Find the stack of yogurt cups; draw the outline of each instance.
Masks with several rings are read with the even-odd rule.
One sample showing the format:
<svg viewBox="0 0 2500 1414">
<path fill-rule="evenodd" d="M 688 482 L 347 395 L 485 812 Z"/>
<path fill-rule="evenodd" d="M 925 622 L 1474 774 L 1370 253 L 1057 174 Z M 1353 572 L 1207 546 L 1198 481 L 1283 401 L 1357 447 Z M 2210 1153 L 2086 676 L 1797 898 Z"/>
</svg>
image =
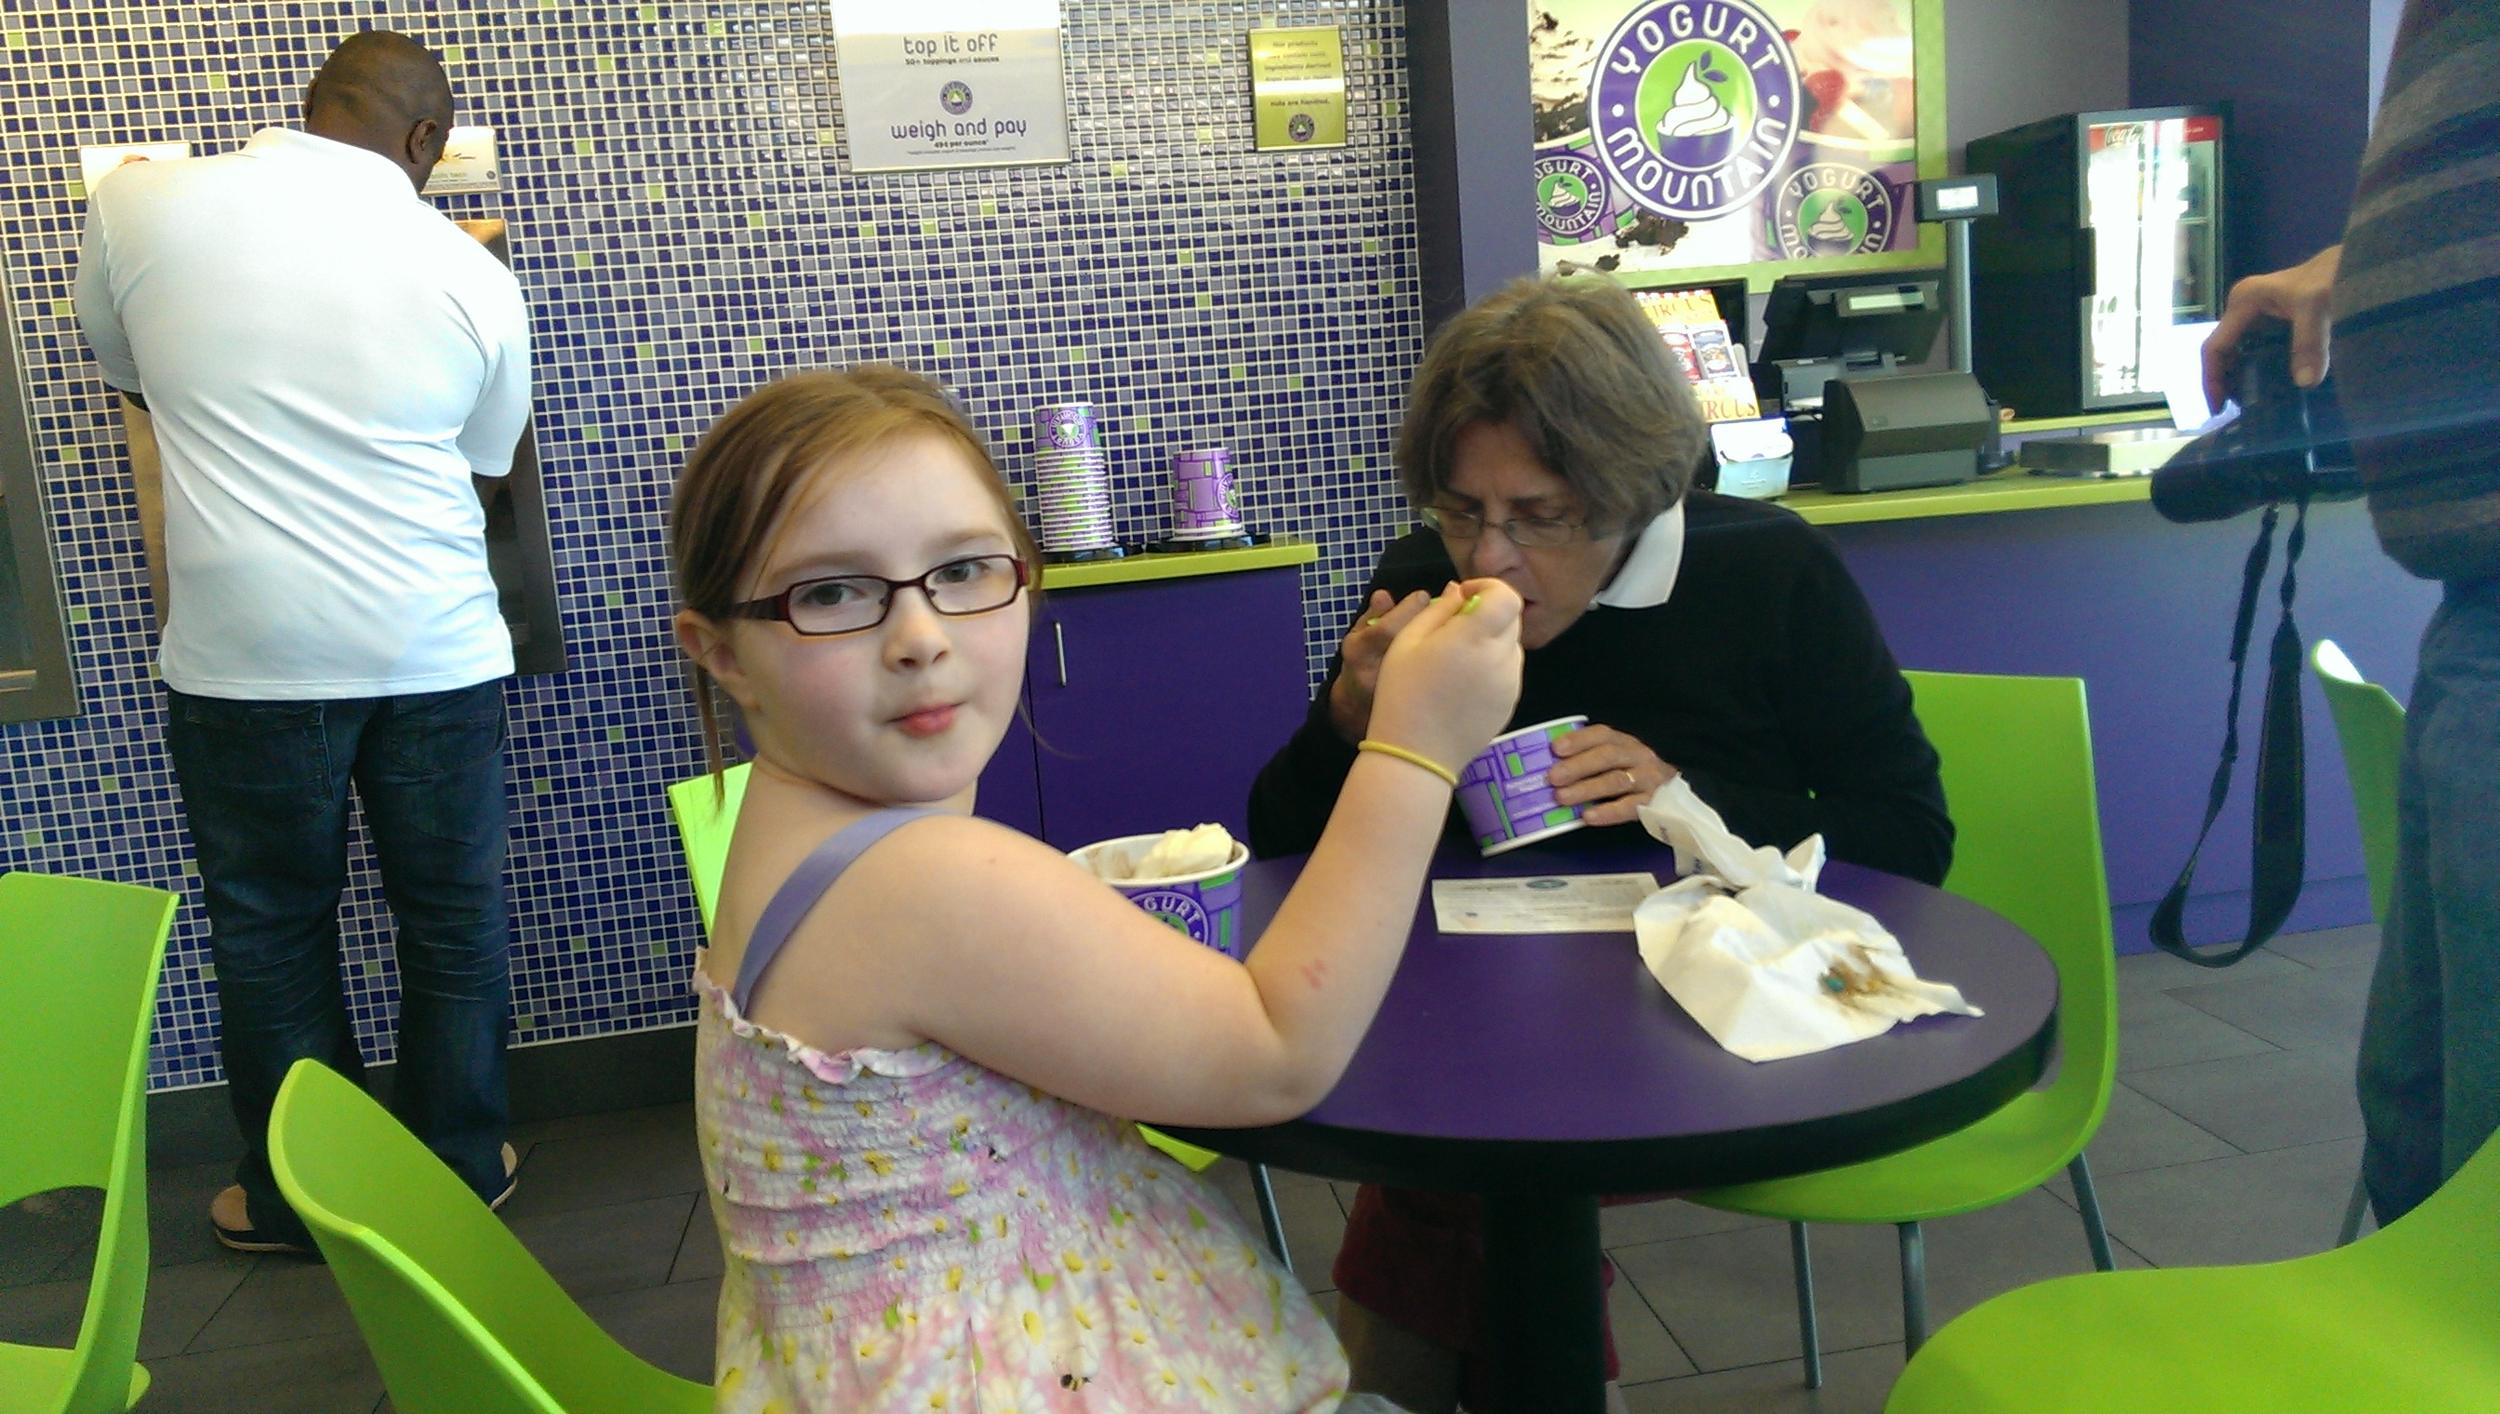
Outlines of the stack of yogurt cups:
<svg viewBox="0 0 2500 1414">
<path fill-rule="evenodd" d="M 1124 552 L 1114 538 L 1107 456 L 1100 443 L 1098 412 L 1091 403 L 1042 404 L 1035 412 L 1035 503 L 1038 509 L 1040 541 L 1047 559 L 1066 560 L 1117 558 Z"/>
<path fill-rule="evenodd" d="M 1246 543 L 1246 531 L 1240 518 L 1228 451 L 1221 446 L 1174 453 L 1173 460 L 1172 538 L 1178 548 L 1219 548 Z"/>
</svg>

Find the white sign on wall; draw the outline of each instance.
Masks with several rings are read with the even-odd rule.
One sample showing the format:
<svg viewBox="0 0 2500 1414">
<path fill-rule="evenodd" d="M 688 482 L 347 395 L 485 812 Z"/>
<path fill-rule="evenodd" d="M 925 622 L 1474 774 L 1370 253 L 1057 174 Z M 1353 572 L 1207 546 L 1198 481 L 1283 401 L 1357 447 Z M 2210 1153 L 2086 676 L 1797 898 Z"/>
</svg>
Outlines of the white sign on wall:
<svg viewBox="0 0 2500 1414">
<path fill-rule="evenodd" d="M 111 145 L 84 146 L 80 150 L 80 185 L 83 193 L 91 196 L 99 183 L 115 169 L 132 162 L 178 160 L 191 156 L 191 144 L 187 142 L 154 142 Z"/>
<path fill-rule="evenodd" d="M 493 128 L 486 126 L 454 126 L 448 133 L 444 152 L 423 187 L 423 194 L 429 196 L 447 193 L 496 191 L 501 183 L 496 135 Z"/>
<path fill-rule="evenodd" d="M 1067 162 L 1069 153 L 1058 0 L 922 0 L 900 5 L 881 0 L 837 0 L 834 10 L 839 80 L 852 166 L 858 172 Z"/>
</svg>

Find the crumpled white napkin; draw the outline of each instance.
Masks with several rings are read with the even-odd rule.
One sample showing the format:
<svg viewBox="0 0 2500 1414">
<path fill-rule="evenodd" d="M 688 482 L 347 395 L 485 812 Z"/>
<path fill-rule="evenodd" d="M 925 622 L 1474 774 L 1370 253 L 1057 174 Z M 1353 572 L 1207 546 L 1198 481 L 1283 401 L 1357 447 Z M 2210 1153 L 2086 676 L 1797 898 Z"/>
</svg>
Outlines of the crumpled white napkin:
<svg viewBox="0 0 2500 1414">
<path fill-rule="evenodd" d="M 1881 1034 L 1903 1020 L 1943 1012 L 1981 1016 L 1952 985 L 1918 979 L 1896 939 L 1868 913 L 1812 892 L 1825 859 L 1819 834 L 1781 855 L 1769 846 L 1749 846 L 1678 776 L 1659 789 L 1637 812 L 1648 833 L 1673 847 L 1683 879 L 1645 900 L 1634 913 L 1642 961 L 1667 991 L 1724 1049 L 1756 1062 L 1809 1054 Z"/>
</svg>

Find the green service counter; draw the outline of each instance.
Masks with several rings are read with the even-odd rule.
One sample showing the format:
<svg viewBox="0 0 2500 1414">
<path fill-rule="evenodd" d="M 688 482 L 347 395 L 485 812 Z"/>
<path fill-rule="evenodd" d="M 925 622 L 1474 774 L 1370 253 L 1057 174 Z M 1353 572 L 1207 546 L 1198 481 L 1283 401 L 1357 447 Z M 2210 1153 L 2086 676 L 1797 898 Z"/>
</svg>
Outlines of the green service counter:
<svg viewBox="0 0 2500 1414">
<path fill-rule="evenodd" d="M 1040 580 L 1044 592 L 1140 583 L 1306 565 L 1315 562 L 1319 553 L 1317 545 L 1294 539 L 1281 539 L 1247 548 L 1172 552 L 1152 552 L 1111 560 L 1045 563 Z"/>
</svg>

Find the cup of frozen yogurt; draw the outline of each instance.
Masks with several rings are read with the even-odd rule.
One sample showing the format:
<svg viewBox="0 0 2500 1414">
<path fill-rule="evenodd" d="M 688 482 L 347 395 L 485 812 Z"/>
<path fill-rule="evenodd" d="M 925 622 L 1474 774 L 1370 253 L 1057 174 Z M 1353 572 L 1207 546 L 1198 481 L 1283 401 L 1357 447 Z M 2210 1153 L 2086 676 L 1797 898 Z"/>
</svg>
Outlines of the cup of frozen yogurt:
<svg viewBox="0 0 2500 1414">
<path fill-rule="evenodd" d="M 1580 808 L 1558 803 L 1546 777 L 1557 760 L 1551 747 L 1555 739 L 1587 725 L 1588 717 L 1572 715 L 1498 736 L 1460 772 L 1457 796 L 1479 850 L 1489 856 L 1582 827 Z"/>
<path fill-rule="evenodd" d="M 1202 824 L 1194 828 L 1108 839 L 1070 851 L 1073 859 L 1137 905 L 1185 935 L 1238 960 L 1248 951 L 1240 926 L 1241 877 L 1249 852 L 1222 825 Z"/>
</svg>

